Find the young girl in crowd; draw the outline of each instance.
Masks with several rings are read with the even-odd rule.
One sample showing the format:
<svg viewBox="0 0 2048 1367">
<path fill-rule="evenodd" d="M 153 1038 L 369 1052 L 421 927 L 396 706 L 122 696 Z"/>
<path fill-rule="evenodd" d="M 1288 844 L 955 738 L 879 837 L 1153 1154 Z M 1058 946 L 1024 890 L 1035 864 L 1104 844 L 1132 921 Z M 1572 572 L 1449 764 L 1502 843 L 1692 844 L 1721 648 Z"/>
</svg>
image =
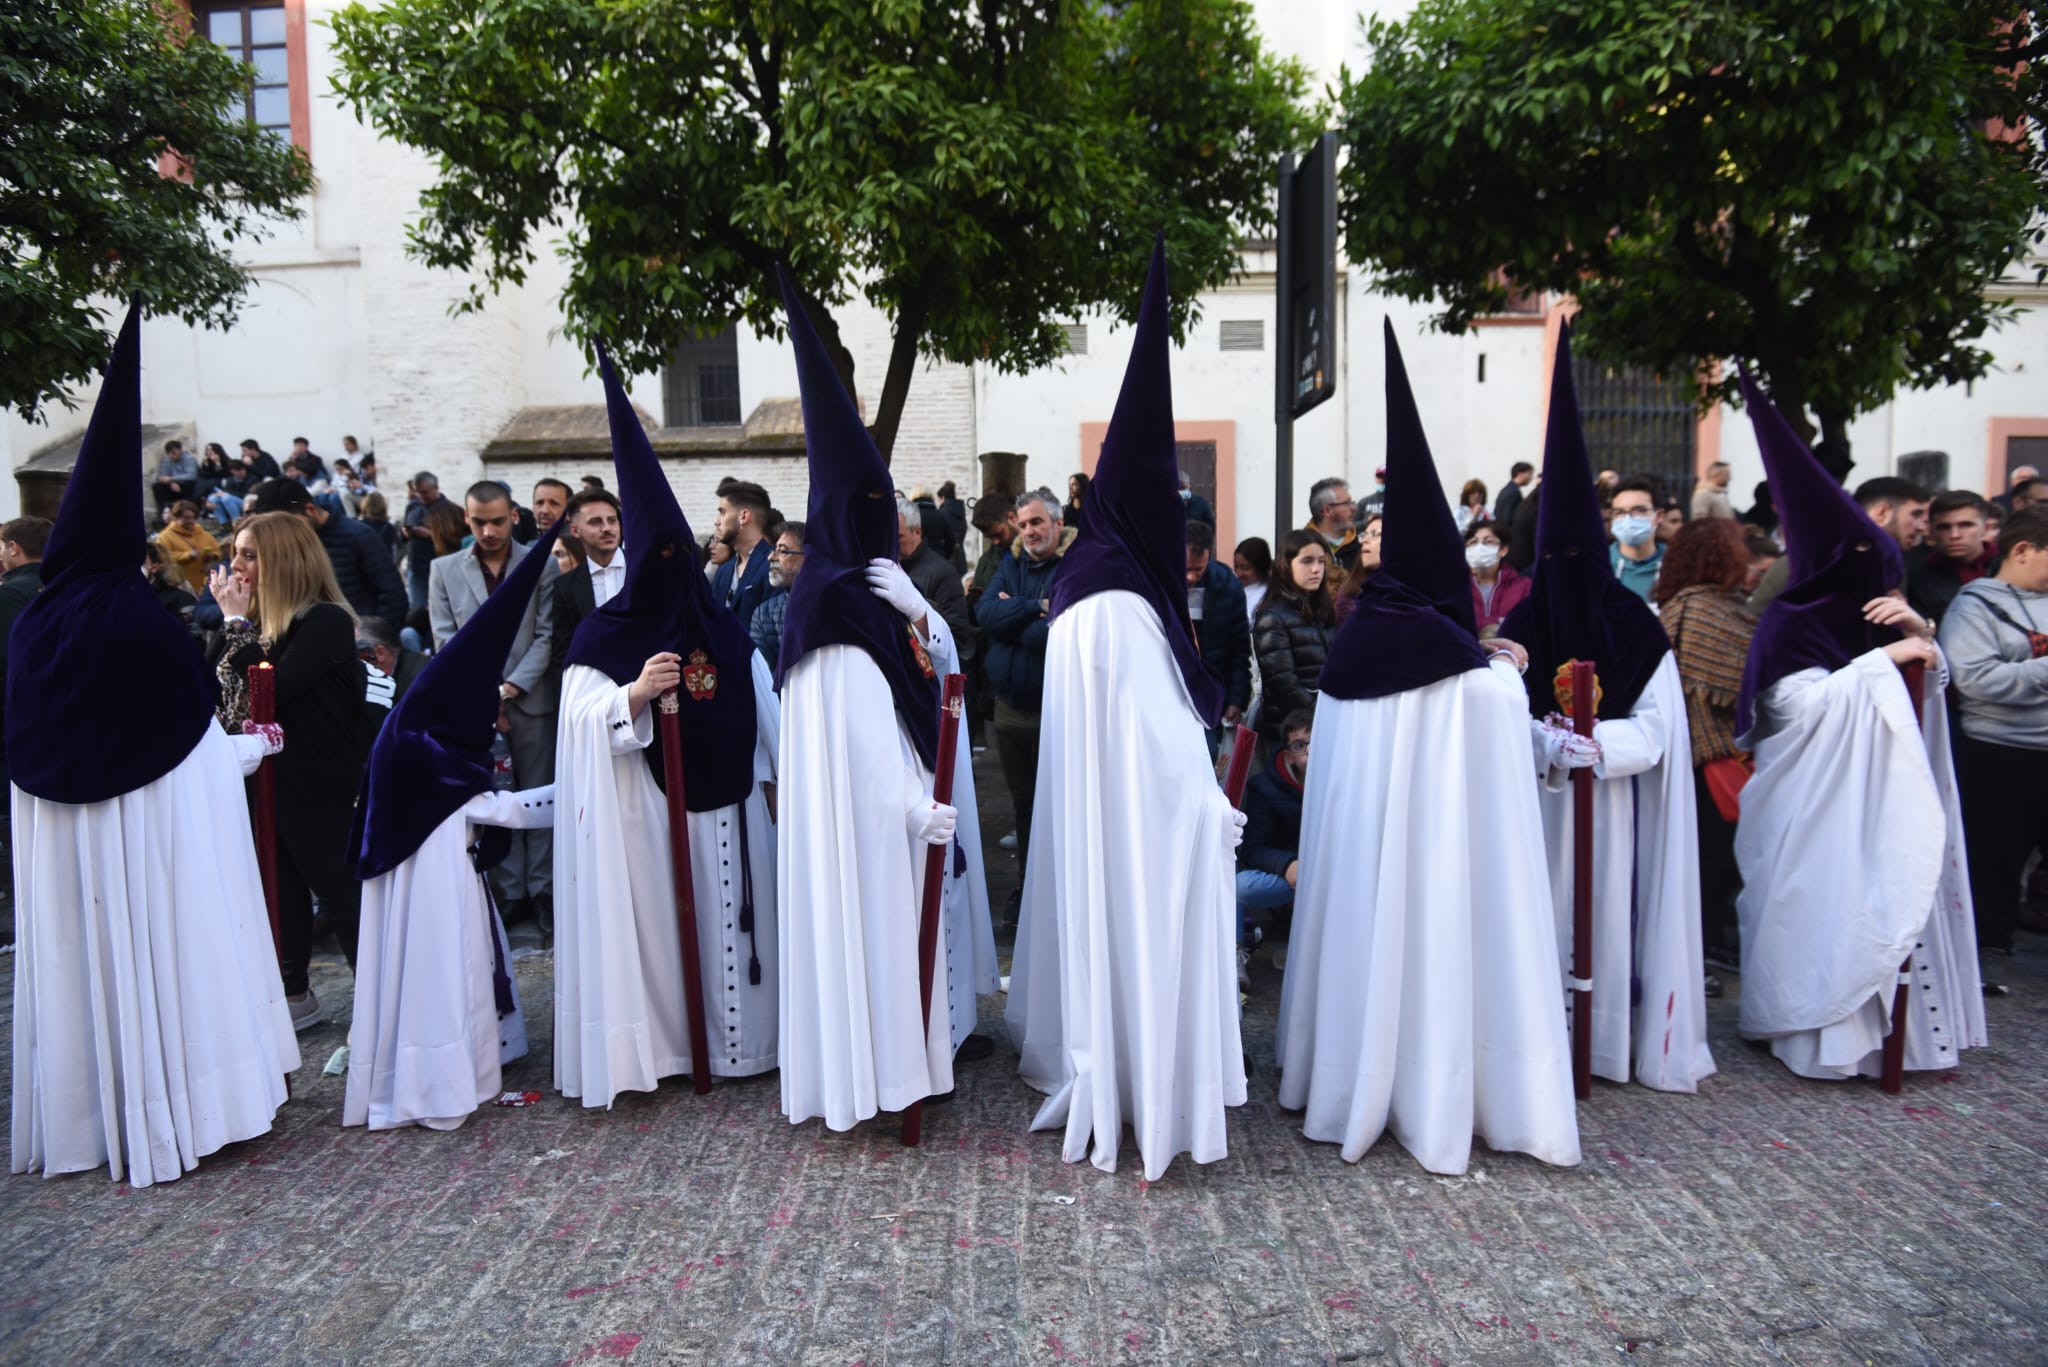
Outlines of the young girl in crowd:
<svg viewBox="0 0 2048 1367">
<path fill-rule="evenodd" d="M 1331 557 L 1321 537 L 1306 529 L 1295 529 L 1284 536 L 1269 588 L 1254 623 L 1255 650 L 1264 690 L 1259 733 L 1271 744 L 1280 741 L 1282 719 L 1299 708 L 1312 708 L 1336 623 L 1333 600 L 1326 580 Z"/>
</svg>

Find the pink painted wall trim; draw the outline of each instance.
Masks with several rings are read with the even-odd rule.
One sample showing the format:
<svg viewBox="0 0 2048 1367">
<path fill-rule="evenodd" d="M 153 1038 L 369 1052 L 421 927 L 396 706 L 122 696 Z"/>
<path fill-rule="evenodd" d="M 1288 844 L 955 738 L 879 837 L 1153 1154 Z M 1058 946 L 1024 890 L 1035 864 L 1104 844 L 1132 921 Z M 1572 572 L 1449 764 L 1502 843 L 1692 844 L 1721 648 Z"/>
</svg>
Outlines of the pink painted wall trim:
<svg viewBox="0 0 2048 1367">
<path fill-rule="evenodd" d="M 1235 421 L 1175 421 L 1176 442 L 1214 441 L 1216 448 L 1217 487 L 1214 511 L 1217 519 L 1216 540 L 1219 555 L 1226 557 L 1235 546 Z M 1109 424 L 1105 422 L 1087 422 L 1080 425 L 1080 469 L 1092 476 Z"/>
</svg>

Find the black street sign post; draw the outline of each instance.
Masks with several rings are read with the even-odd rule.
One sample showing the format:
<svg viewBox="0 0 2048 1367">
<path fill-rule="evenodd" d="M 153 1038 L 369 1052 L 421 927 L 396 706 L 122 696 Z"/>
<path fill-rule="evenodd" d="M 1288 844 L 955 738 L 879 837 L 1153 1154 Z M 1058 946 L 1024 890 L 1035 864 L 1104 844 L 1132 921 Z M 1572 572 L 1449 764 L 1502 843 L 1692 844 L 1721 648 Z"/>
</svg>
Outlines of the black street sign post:
<svg viewBox="0 0 2048 1367">
<path fill-rule="evenodd" d="M 1326 132 L 1298 162 L 1292 153 L 1284 154 L 1279 163 L 1278 188 L 1276 335 L 1276 542 L 1292 525 L 1293 456 L 1292 427 L 1294 420 L 1334 395 L 1336 375 L 1336 227 L 1335 186 L 1337 137 Z"/>
</svg>

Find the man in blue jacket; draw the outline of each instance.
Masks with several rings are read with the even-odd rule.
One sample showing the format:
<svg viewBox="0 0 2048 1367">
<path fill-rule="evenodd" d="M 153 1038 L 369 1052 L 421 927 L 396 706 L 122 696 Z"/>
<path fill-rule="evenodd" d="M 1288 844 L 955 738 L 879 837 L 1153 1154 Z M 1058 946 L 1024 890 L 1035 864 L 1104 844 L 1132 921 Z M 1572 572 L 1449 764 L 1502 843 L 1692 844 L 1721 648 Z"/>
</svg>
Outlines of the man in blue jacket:
<svg viewBox="0 0 2048 1367">
<path fill-rule="evenodd" d="M 1241 991 L 1249 988 L 1248 967 L 1251 942 L 1250 914 L 1292 907 L 1297 880 L 1304 785 L 1314 713 L 1303 707 L 1290 712 L 1283 722 L 1283 744 L 1268 769 L 1253 776 L 1247 787 L 1243 807 L 1246 817 L 1244 840 L 1237 852 L 1238 966 Z"/>
<path fill-rule="evenodd" d="M 1012 554 L 1004 558 L 973 609 L 984 640 L 986 677 L 995 701 L 994 729 L 997 748 L 1016 814 L 1019 869 L 1027 867 L 1032 809 L 1037 776 L 1040 720 L 1048 630 L 1047 601 L 1058 562 L 1061 521 L 1061 503 L 1049 490 L 1037 489 L 1017 500 Z"/>
<path fill-rule="evenodd" d="M 1188 606 L 1198 645 L 1205 662 L 1224 680 L 1226 705 L 1219 726 L 1209 733 L 1209 748 L 1213 757 L 1224 735 L 1241 721 L 1245 710 L 1250 704 L 1252 643 L 1245 591 L 1233 572 L 1215 557 L 1215 529 L 1205 522 L 1189 520 L 1186 531 Z"/>
</svg>

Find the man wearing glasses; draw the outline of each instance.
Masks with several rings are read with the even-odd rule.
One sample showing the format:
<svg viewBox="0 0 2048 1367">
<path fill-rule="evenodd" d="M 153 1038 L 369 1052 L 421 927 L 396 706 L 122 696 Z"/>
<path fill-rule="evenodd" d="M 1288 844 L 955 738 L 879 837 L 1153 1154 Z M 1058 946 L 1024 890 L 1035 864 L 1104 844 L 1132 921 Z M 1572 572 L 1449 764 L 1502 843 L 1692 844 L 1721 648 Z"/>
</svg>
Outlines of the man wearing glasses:
<svg viewBox="0 0 2048 1367">
<path fill-rule="evenodd" d="M 1656 536 L 1664 515 L 1658 506 L 1655 488 L 1647 479 L 1632 477 L 1619 482 L 1612 499 L 1610 528 L 1615 542 L 1610 552 L 1612 569 L 1623 586 L 1647 602 L 1661 569 L 1665 546 Z"/>
<path fill-rule="evenodd" d="M 1362 549 L 1355 526 L 1356 506 L 1345 480 L 1331 477 L 1317 481 L 1311 488 L 1309 496 L 1310 519 L 1306 526 L 1323 540 L 1338 568 L 1332 571 L 1332 577 L 1338 581 L 1358 564 Z"/>
<path fill-rule="evenodd" d="M 791 586 L 803 567 L 805 523 L 800 520 L 789 520 L 782 524 L 770 549 L 767 574 L 771 593 L 755 611 L 749 630 L 756 647 L 772 670 L 780 657 L 782 630 L 788 605 Z"/>
</svg>

